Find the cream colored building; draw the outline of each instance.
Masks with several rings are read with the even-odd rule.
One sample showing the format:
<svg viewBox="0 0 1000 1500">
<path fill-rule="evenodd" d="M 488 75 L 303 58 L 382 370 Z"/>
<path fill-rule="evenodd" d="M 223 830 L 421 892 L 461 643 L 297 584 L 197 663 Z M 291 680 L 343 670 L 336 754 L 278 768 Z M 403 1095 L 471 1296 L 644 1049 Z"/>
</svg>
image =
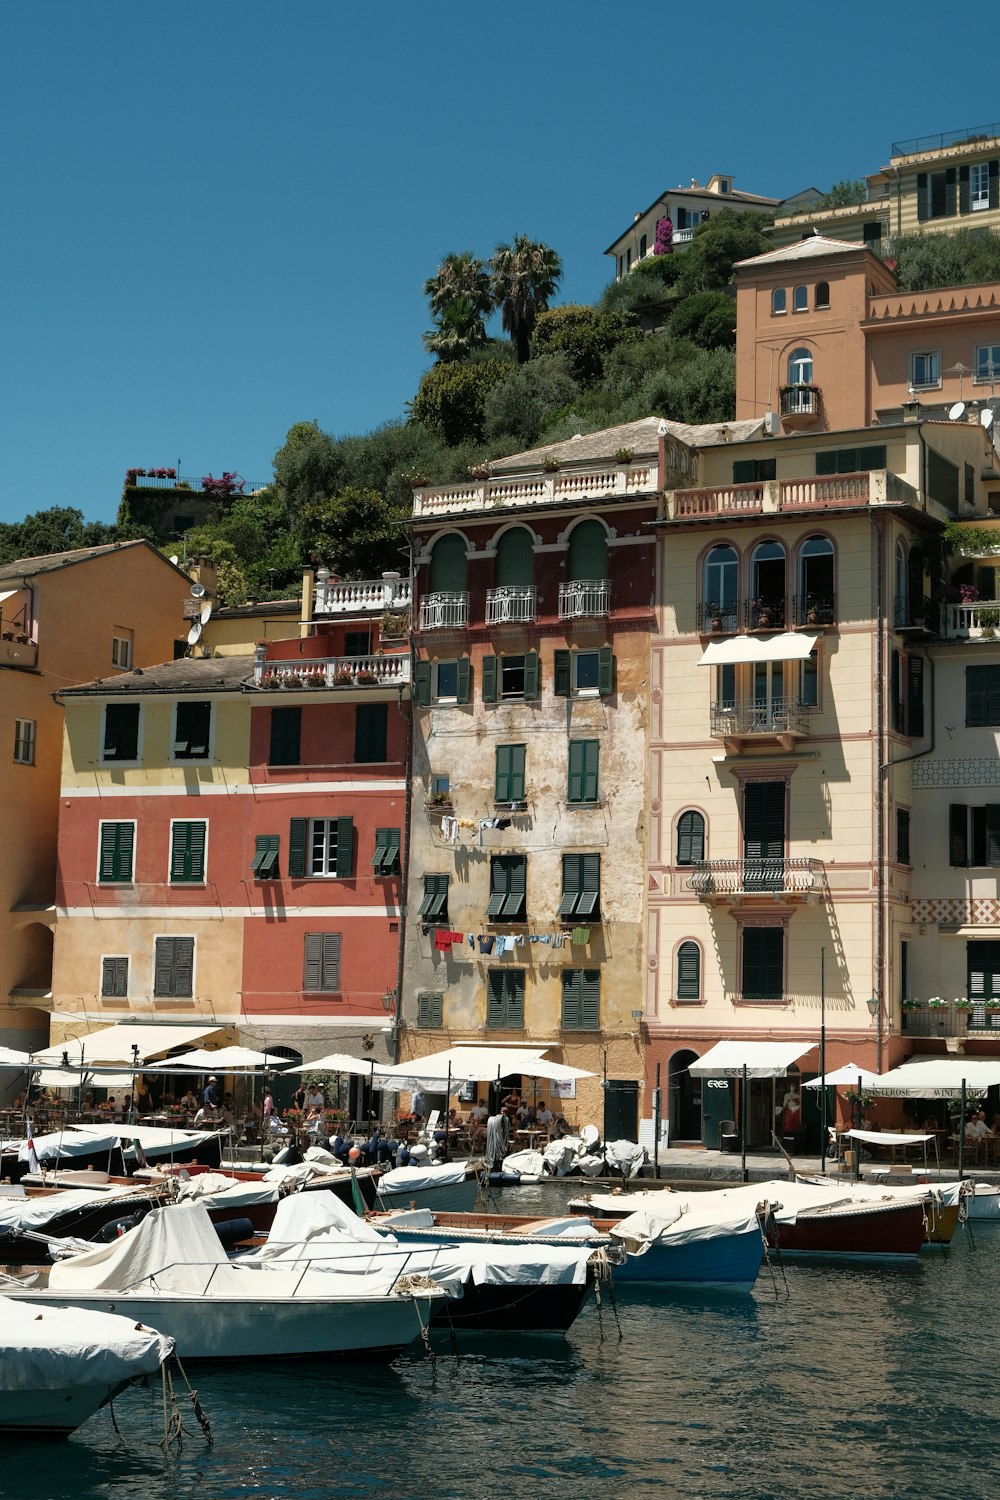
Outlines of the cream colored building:
<svg viewBox="0 0 1000 1500">
<path fill-rule="evenodd" d="M 646 209 L 635 214 L 632 225 L 612 242 L 604 253 L 615 260 L 615 279 L 619 280 L 643 260 L 653 254 L 659 220 L 667 216 L 671 220 L 673 249 L 684 249 L 691 243 L 696 227 L 724 209 L 739 213 L 750 211 L 771 213 L 779 206 L 780 200 L 737 189 L 730 174 L 713 174 L 704 186 L 692 178 L 689 185 L 666 190 Z"/>
<path fill-rule="evenodd" d="M 695 1137 L 716 1145 L 720 1120 L 737 1117 L 732 1083 L 722 1080 L 693 1081 L 686 1068 L 718 1039 L 769 1039 L 816 1044 L 825 1017 L 828 1067 L 851 1060 L 880 1070 L 907 1052 L 902 1005 L 909 981 L 914 847 L 934 866 L 943 845 L 927 846 L 913 778 L 932 745 L 934 649 L 942 624 L 938 561 L 941 524 L 986 508 L 982 475 L 996 468 L 983 431 L 966 423 L 925 422 L 701 448 L 698 487 L 667 492 L 659 531 L 657 636 L 652 649 L 647 1011 L 649 1077 L 659 1062 L 673 1139 Z M 748 1140 L 769 1145 L 785 1091 L 803 1075 L 750 1084 Z M 801 1132 L 819 1146 L 815 1106 L 808 1106 Z M 971 496 L 957 484 L 967 464 L 975 475 Z M 803 1074 L 818 1069 L 814 1050 L 802 1059 Z"/>
</svg>

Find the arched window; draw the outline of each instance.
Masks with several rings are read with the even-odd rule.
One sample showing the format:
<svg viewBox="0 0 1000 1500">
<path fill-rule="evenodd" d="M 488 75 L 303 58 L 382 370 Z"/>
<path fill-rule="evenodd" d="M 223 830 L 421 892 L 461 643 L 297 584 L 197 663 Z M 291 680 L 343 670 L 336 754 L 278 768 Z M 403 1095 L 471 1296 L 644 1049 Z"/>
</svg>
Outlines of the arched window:
<svg viewBox="0 0 1000 1500">
<path fill-rule="evenodd" d="M 759 544 L 751 554 L 751 597 L 748 604 L 748 622 L 751 629 L 782 628 L 785 622 L 786 562 L 784 547 L 776 541 L 767 541 Z"/>
<path fill-rule="evenodd" d="M 801 347 L 792 351 L 788 358 L 788 381 L 789 385 L 812 384 L 813 378 L 813 360 L 811 351 L 807 348 Z"/>
<path fill-rule="evenodd" d="M 793 295 L 793 312 L 800 312 L 808 310 L 808 288 L 802 284 L 794 288 Z"/>
<path fill-rule="evenodd" d="M 449 533 L 439 538 L 432 548 L 430 571 L 430 591 L 434 593 L 450 592 L 463 593 L 467 587 L 467 544 L 464 537 L 457 533 Z"/>
<path fill-rule="evenodd" d="M 703 611 L 703 624 L 706 629 L 733 630 L 737 629 L 738 595 L 738 557 L 734 548 L 726 544 L 721 544 L 712 548 L 706 556 L 704 566 Z"/>
<path fill-rule="evenodd" d="M 897 541 L 895 552 L 895 573 L 894 584 L 896 625 L 908 623 L 908 574 L 906 549 L 902 539 Z"/>
<path fill-rule="evenodd" d="M 813 624 L 832 624 L 835 614 L 834 585 L 834 550 L 829 538 L 817 535 L 807 538 L 800 547 L 798 557 L 799 578 L 798 582 L 797 623 L 804 625 Z"/>
<path fill-rule="evenodd" d="M 705 821 L 703 815 L 695 810 L 688 810 L 681 814 L 677 824 L 677 847 L 676 862 L 678 866 L 689 866 L 704 860 L 705 836 Z"/>
<path fill-rule="evenodd" d="M 830 305 L 830 294 L 829 285 L 826 281 L 821 281 L 816 284 L 814 294 L 814 307 L 817 309 L 828 309 Z"/>
<path fill-rule="evenodd" d="M 772 315 L 778 315 L 786 313 L 787 307 L 787 296 L 785 288 L 776 288 L 772 290 L 771 303 L 771 309 Z"/>
<path fill-rule="evenodd" d="M 700 972 L 700 949 L 695 941 L 684 941 L 677 950 L 677 970 L 676 999 L 681 1000 L 697 1000 L 701 998 Z"/>
<path fill-rule="evenodd" d="M 604 527 L 597 520 L 587 520 L 575 526 L 569 537 L 568 581 L 572 582 L 583 580 L 605 580 L 608 576 L 608 558 L 607 535 Z"/>
<path fill-rule="evenodd" d="M 533 535 L 527 528 L 519 526 L 505 531 L 497 541 L 495 579 L 497 587 L 529 587 L 534 581 Z"/>
</svg>

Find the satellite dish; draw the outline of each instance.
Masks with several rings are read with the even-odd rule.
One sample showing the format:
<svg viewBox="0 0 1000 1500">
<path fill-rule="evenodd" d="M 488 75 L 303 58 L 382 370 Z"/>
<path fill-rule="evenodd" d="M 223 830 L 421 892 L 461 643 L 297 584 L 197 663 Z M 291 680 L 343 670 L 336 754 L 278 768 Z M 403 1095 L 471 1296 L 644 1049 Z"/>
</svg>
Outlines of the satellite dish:
<svg viewBox="0 0 1000 1500">
<path fill-rule="evenodd" d="M 200 613 L 200 623 L 202 627 L 207 623 L 212 614 L 213 606 L 211 602 L 206 600 L 201 606 Z"/>
<path fill-rule="evenodd" d="M 177 566 L 179 562 L 179 557 L 176 553 L 170 556 L 169 561 L 175 566 Z"/>
<path fill-rule="evenodd" d="M 992 396 L 986 400 L 986 407 L 995 412 L 1000 408 L 1000 397 Z"/>
<path fill-rule="evenodd" d="M 988 431 L 994 422 L 995 413 L 991 409 L 987 408 L 980 412 L 979 420 L 982 427 Z"/>
<path fill-rule="evenodd" d="M 206 592 L 206 586 L 199 582 L 196 582 L 191 585 L 191 594 L 196 598 L 200 598 L 204 596 Z"/>
<path fill-rule="evenodd" d="M 948 413 L 949 420 L 954 421 L 958 421 L 964 416 L 966 409 L 964 401 L 958 401 L 951 406 Z"/>
<path fill-rule="evenodd" d="M 200 620 L 196 620 L 190 627 L 187 637 L 187 645 L 194 646 L 198 641 L 202 633 L 202 625 Z"/>
</svg>

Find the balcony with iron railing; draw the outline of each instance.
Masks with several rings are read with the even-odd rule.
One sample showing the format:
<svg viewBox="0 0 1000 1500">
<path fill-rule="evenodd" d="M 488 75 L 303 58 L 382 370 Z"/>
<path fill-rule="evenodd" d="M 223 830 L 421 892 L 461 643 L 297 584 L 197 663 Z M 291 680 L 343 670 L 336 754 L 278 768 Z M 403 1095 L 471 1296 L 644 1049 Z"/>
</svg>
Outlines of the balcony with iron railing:
<svg viewBox="0 0 1000 1500">
<path fill-rule="evenodd" d="M 804 416 L 813 417 L 819 414 L 821 392 L 819 388 L 811 384 L 799 383 L 781 387 L 779 393 L 779 405 L 780 413 L 783 418 Z"/>
<path fill-rule="evenodd" d="M 893 609 L 893 622 L 895 630 L 899 632 L 913 632 L 927 634 L 939 634 L 941 607 L 938 602 L 927 596 L 911 596 L 907 595 L 895 598 Z"/>
<path fill-rule="evenodd" d="M 377 580 L 336 580 L 331 578 L 326 569 L 319 569 L 316 576 L 314 607 L 314 615 L 357 615 L 385 612 L 398 613 L 409 609 L 411 598 L 410 582 L 396 574 L 388 574 Z"/>
<path fill-rule="evenodd" d="M 790 897 L 806 897 L 819 894 L 822 887 L 823 862 L 810 856 L 767 859 L 723 859 L 698 861 L 684 883 L 700 900 L 728 899 L 767 894 Z"/>
<path fill-rule="evenodd" d="M 486 598 L 486 625 L 494 625 L 508 623 L 530 623 L 534 621 L 536 612 L 536 590 L 534 586 L 505 586 L 488 590 Z"/>
<path fill-rule="evenodd" d="M 559 618 L 564 620 L 587 617 L 604 617 L 610 612 L 610 584 L 608 579 L 583 579 L 560 584 L 559 593 Z"/>
<path fill-rule="evenodd" d="M 836 620 L 836 599 L 834 594 L 811 592 L 794 596 L 792 602 L 792 618 L 796 626 L 821 627 L 833 625 Z"/>
<path fill-rule="evenodd" d="M 739 629 L 742 616 L 742 608 L 738 601 L 724 602 L 706 601 L 698 605 L 698 629 L 700 633 L 729 634 L 736 633 Z"/>
<path fill-rule="evenodd" d="M 749 484 L 723 485 L 671 491 L 666 494 L 666 519 L 676 522 L 701 521 L 718 517 L 739 517 L 888 505 L 922 506 L 923 500 L 919 491 L 891 471 L 883 469 L 842 474 L 762 481 Z M 941 519 L 947 519 L 947 512 L 938 506 Z"/>
<path fill-rule="evenodd" d="M 766 700 L 739 702 L 724 700 L 712 703 L 710 729 L 711 737 L 723 739 L 730 748 L 741 749 L 744 741 L 778 740 L 785 748 L 791 748 L 795 741 L 809 735 L 808 712 L 798 701 L 783 697 L 772 697 Z"/>
<path fill-rule="evenodd" d="M 452 591 L 426 594 L 420 599 L 419 628 L 423 630 L 457 630 L 467 628 L 469 620 L 469 593 Z"/>
<path fill-rule="evenodd" d="M 744 610 L 746 629 L 750 631 L 784 629 L 786 614 L 786 602 L 783 596 L 752 598 L 745 603 Z"/>
<path fill-rule="evenodd" d="M 362 655 L 325 658 L 264 659 L 254 662 L 253 686 L 269 690 L 363 689 L 373 687 L 383 688 L 404 686 L 410 682 L 410 658 L 408 652 L 394 655 Z"/>
<path fill-rule="evenodd" d="M 902 1002 L 902 1030 L 904 1034 L 920 1037 L 956 1037 L 971 1034 L 990 1034 L 1000 1039 L 1000 1001 L 969 1001 L 962 999 L 955 1001 L 941 999 L 934 1003 L 909 1000 Z"/>
</svg>

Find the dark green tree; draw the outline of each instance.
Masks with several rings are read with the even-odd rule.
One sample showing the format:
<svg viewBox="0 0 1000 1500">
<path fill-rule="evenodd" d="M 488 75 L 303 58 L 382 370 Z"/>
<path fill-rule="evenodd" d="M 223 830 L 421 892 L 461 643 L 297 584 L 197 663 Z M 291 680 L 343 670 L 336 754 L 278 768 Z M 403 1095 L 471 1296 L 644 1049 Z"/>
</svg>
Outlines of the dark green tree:
<svg viewBox="0 0 1000 1500">
<path fill-rule="evenodd" d="M 400 552 L 405 549 L 406 539 L 403 524 L 409 513 L 409 504 L 404 508 L 393 506 L 379 490 L 346 486 L 329 499 L 314 501 L 304 508 L 299 518 L 304 544 L 309 555 L 315 556 L 343 578 L 377 578 L 384 571 L 400 567 Z"/>
<path fill-rule="evenodd" d="M 533 356 L 560 355 L 564 357 L 575 381 L 582 386 L 593 385 L 602 378 L 605 358 L 612 348 L 641 337 L 634 317 L 601 312 L 595 307 L 569 304 L 547 310 L 538 316 L 532 341 Z"/>
<path fill-rule="evenodd" d="M 573 377 L 566 357 L 551 355 L 532 359 L 524 365 L 516 367 L 510 377 L 493 388 L 486 397 L 484 408 L 484 433 L 488 442 L 510 436 L 521 449 L 529 448 L 537 441 L 549 421 L 580 394 L 580 387 Z"/>
<path fill-rule="evenodd" d="M 951 233 L 919 234 L 898 237 L 891 245 L 891 254 L 896 262 L 896 272 L 900 290 L 918 291 L 955 286 L 997 282 L 1000 278 L 1000 236 L 993 230 L 981 231 L 962 228 Z"/>
<path fill-rule="evenodd" d="M 482 442 L 484 433 L 484 412 L 486 398 L 492 389 L 510 377 L 513 367 L 500 359 L 473 363 L 446 363 L 433 366 L 423 377 L 412 405 L 413 418 L 439 432 L 449 446 L 465 442 Z"/>
<path fill-rule="evenodd" d="M 736 305 L 732 296 L 722 291 L 707 291 L 694 294 L 678 303 L 671 316 L 669 324 L 670 334 L 676 338 L 687 338 L 701 348 L 735 348 Z"/>
<path fill-rule="evenodd" d="M 531 337 L 539 314 L 546 310 L 562 276 L 561 260 L 554 250 L 523 235 L 516 235 L 510 245 L 503 243 L 497 245 L 491 261 L 492 275 L 491 283 L 494 305 L 500 309 L 503 330 L 509 335 L 516 350 L 519 364 L 526 362 L 530 356 Z"/>
<path fill-rule="evenodd" d="M 736 262 L 763 253 L 772 247 L 763 234 L 764 227 L 772 222 L 772 216 L 757 212 L 737 213 L 727 207 L 696 227 L 689 248 L 675 258 L 681 260 L 681 271 L 676 284 L 677 297 L 687 297 L 699 292 L 724 289 L 733 282 L 733 267 Z"/>
<path fill-rule="evenodd" d="M 426 350 L 434 355 L 442 362 L 465 360 L 472 350 L 486 343 L 486 334 L 482 319 L 475 312 L 469 300 L 465 298 L 455 298 L 438 316 L 434 327 L 423 335 L 423 343 Z"/>
<path fill-rule="evenodd" d="M 863 180 L 843 179 L 833 184 L 829 191 L 823 195 L 821 206 L 828 208 L 859 205 L 867 201 L 868 194 L 867 183 Z"/>
<path fill-rule="evenodd" d="M 117 525 L 85 521 L 82 510 L 71 507 L 53 507 L 28 515 L 22 521 L 0 524 L 0 563 L 104 544 L 127 538 L 136 533 L 121 530 Z"/>
</svg>

